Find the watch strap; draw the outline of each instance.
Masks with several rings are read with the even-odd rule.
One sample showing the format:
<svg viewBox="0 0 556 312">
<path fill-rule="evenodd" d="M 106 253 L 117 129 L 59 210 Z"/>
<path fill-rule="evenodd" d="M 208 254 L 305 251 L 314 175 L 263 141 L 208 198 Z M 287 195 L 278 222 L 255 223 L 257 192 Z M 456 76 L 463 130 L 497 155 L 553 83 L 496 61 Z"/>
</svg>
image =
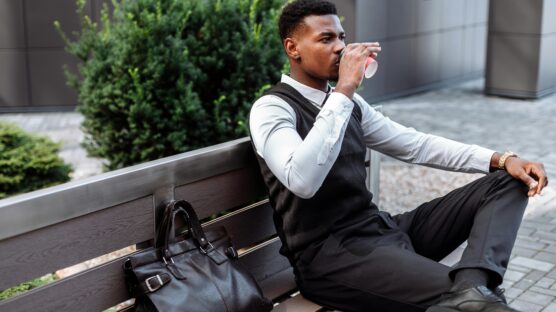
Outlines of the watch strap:
<svg viewBox="0 0 556 312">
<path fill-rule="evenodd" d="M 503 155 L 499 158 L 498 167 L 499 169 L 504 170 L 505 170 L 505 164 L 506 160 L 510 157 L 519 157 L 517 154 L 511 151 L 506 151 L 506 152 L 502 154 Z"/>
</svg>

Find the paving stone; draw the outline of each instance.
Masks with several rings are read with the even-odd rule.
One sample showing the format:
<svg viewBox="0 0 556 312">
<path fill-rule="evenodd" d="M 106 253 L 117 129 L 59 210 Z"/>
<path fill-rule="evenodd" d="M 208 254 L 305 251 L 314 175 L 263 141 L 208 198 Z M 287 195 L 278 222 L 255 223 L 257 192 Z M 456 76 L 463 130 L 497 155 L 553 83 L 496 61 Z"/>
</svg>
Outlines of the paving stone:
<svg viewBox="0 0 556 312">
<path fill-rule="evenodd" d="M 546 230 L 539 230 L 535 232 L 535 236 L 548 241 L 556 241 L 556 233 L 550 232 L 553 230 L 551 229 L 550 231 Z"/>
<path fill-rule="evenodd" d="M 550 223 L 548 218 L 544 217 L 542 217 L 534 221 L 538 222 L 537 227 L 538 225 L 537 230 L 541 231 L 545 231 L 549 233 L 555 230 L 556 230 L 556 224 Z"/>
<path fill-rule="evenodd" d="M 550 303 L 554 300 L 555 297 L 535 292 L 531 290 L 526 290 L 526 291 L 522 293 L 518 298 L 517 296 L 517 300 L 521 300 L 526 301 L 532 303 L 539 304 L 542 306 L 546 305 Z"/>
<path fill-rule="evenodd" d="M 506 279 L 504 279 L 502 284 L 499 286 L 507 290 L 513 287 L 514 281 L 510 281 Z"/>
<path fill-rule="evenodd" d="M 547 252 L 556 253 L 556 242 L 552 242 L 552 244 L 548 244 L 548 246 L 547 246 L 543 249 L 542 250 Z"/>
<path fill-rule="evenodd" d="M 539 287 L 535 286 L 532 286 L 529 290 L 543 294 L 551 296 L 556 298 L 556 290 L 553 290 Z"/>
<path fill-rule="evenodd" d="M 511 263 L 513 262 L 510 259 L 510 264 L 508 265 L 508 269 L 511 270 L 526 273 L 530 272 L 533 269 L 524 267 Z"/>
<path fill-rule="evenodd" d="M 525 290 L 529 288 L 533 285 L 534 285 L 534 281 L 529 280 L 525 279 L 521 279 L 520 281 L 514 283 L 513 287 L 523 290 Z"/>
<path fill-rule="evenodd" d="M 504 294 L 505 295 L 507 299 L 514 299 L 518 297 L 522 292 L 523 294 L 523 290 L 516 288 L 507 288 Z"/>
<path fill-rule="evenodd" d="M 556 280 L 555 280 L 551 278 L 544 277 L 542 278 L 536 282 L 535 286 L 536 286 L 544 288 L 550 288 L 556 281 Z"/>
<path fill-rule="evenodd" d="M 544 261 L 551 263 L 556 263 L 556 254 L 554 253 L 542 251 L 539 252 L 533 256 L 534 259 Z"/>
<path fill-rule="evenodd" d="M 519 256 L 513 259 L 514 264 L 520 265 L 526 267 L 542 271 L 547 272 L 554 268 L 554 264 L 547 262 L 533 259 Z"/>
<path fill-rule="evenodd" d="M 518 281 L 526 275 L 526 273 L 519 272 L 517 271 L 507 270 L 504 276 L 504 280 L 512 281 L 514 282 Z"/>
<path fill-rule="evenodd" d="M 512 255 L 521 256 L 528 258 L 536 258 L 535 256 L 538 252 L 538 250 L 536 249 L 531 249 L 518 246 L 515 246 L 512 251 Z M 538 260 L 542 260 L 544 259 L 540 259 Z"/>
<path fill-rule="evenodd" d="M 518 231 L 518 237 L 522 236 L 526 236 L 531 235 L 537 230 L 535 229 L 521 226 L 519 230 Z"/>
<path fill-rule="evenodd" d="M 546 274 L 546 272 L 535 270 L 533 270 L 523 278 L 532 281 L 537 281 L 543 278 Z"/>
<path fill-rule="evenodd" d="M 554 269 L 546 275 L 546 277 L 550 277 L 551 278 L 556 279 L 556 268 Z"/>
<path fill-rule="evenodd" d="M 556 303 L 552 303 L 546 307 L 541 311 L 543 312 L 556 312 Z"/>
<path fill-rule="evenodd" d="M 517 310 L 529 312 L 540 312 L 543 307 L 542 305 L 536 304 L 521 300 L 517 299 L 510 303 L 510 306 Z"/>
<path fill-rule="evenodd" d="M 518 233 L 517 240 L 529 242 L 537 242 L 539 239 L 540 238 L 534 235 L 519 235 Z M 532 224 L 531 227 L 534 231 L 535 232 L 539 230 L 536 224 Z M 528 229 L 527 224 L 525 224 L 521 226 L 527 229 Z"/>
<path fill-rule="evenodd" d="M 515 246 L 517 247 L 526 248 L 530 249 L 541 250 L 547 247 L 548 244 L 543 242 L 533 241 L 527 241 L 522 239 L 518 239 L 517 241 L 516 239 Z"/>
<path fill-rule="evenodd" d="M 541 243 L 547 244 L 546 245 L 546 247 L 544 249 L 548 248 L 550 245 L 554 243 L 554 240 L 553 240 L 546 238 L 539 238 L 538 242 Z M 555 252 L 553 251 L 548 251 L 551 252 Z"/>
</svg>

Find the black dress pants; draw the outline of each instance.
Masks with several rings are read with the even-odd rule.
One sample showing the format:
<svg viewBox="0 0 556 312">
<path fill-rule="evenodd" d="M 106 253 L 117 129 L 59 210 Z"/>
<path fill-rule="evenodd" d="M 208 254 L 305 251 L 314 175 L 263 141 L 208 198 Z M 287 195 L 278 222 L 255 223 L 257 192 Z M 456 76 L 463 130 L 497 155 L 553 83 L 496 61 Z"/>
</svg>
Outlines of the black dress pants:
<svg viewBox="0 0 556 312">
<path fill-rule="evenodd" d="M 325 306 L 345 311 L 423 311 L 438 300 L 440 296 L 452 287 L 454 273 L 463 268 L 481 268 L 491 271 L 492 280 L 488 282 L 494 285 L 501 284 L 528 200 L 526 186 L 503 171 L 498 171 L 481 178 L 444 196 L 423 204 L 412 211 L 392 217 L 381 211 L 376 217 L 331 235 L 324 241 L 304 251 L 295 265 L 298 285 L 301 292 L 305 297 Z M 468 244 L 458 265 L 453 268 L 437 263 L 466 240 Z"/>
</svg>

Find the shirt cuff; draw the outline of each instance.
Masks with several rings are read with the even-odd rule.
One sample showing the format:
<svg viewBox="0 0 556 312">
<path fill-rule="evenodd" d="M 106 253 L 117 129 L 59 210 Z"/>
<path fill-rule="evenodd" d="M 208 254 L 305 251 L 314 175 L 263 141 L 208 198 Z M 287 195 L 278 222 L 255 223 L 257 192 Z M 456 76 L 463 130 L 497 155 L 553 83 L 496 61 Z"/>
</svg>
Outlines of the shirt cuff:
<svg viewBox="0 0 556 312">
<path fill-rule="evenodd" d="M 485 173 L 489 173 L 490 169 L 491 158 L 495 152 L 495 151 L 485 148 L 478 146 L 476 146 L 477 149 L 473 157 L 473 167 L 476 169 L 481 171 Z"/>
</svg>

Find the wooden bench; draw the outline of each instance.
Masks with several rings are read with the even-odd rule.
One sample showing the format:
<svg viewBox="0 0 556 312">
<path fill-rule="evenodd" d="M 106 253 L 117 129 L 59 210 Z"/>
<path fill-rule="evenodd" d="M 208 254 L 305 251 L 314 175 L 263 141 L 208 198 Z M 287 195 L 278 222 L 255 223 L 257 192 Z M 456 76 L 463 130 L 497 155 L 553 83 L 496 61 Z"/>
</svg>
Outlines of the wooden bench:
<svg viewBox="0 0 556 312">
<path fill-rule="evenodd" d="M 192 203 L 206 227 L 225 226 L 237 248 L 241 249 L 240 260 L 254 275 L 267 296 L 276 302 L 275 311 L 319 311 L 321 307 L 297 295 L 292 270 L 287 260 L 278 253 L 280 245 L 272 220 L 272 210 L 268 203 L 266 191 L 249 140 L 245 138 L 110 172 L 93 177 L 5 199 L 0 201 L 0 291 L 35 278 L 132 245 L 137 245 L 139 249 L 150 245 L 154 237 L 156 212 L 170 199 L 186 199 Z M 126 255 L 0 302 L 0 311 L 101 311 L 130 299 L 125 286 L 122 265 Z M 378 163 L 372 177 L 378 180 Z"/>
</svg>

